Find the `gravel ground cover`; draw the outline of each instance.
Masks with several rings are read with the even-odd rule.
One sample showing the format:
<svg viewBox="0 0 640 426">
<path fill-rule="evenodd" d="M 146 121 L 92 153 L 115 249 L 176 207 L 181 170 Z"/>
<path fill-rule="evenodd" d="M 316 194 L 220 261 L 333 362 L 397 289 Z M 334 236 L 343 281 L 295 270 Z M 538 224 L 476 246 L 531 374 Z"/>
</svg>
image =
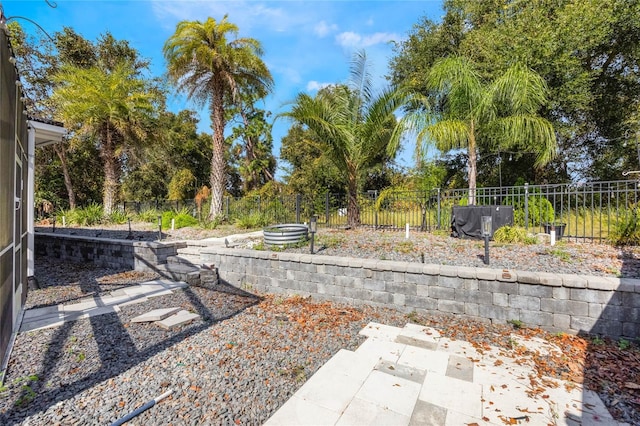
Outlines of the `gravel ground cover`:
<svg viewBox="0 0 640 426">
<path fill-rule="evenodd" d="M 341 348 L 354 349 L 364 340 L 357 334 L 370 320 L 401 326 L 408 320 L 393 310 L 339 306 L 295 297 L 284 299 L 266 295 L 261 297 L 245 293 L 232 287 L 221 286 L 217 291 L 194 287 L 151 299 L 147 302 L 122 307 L 121 312 L 67 323 L 61 327 L 19 334 L 12 353 L 3 390 L 0 394 L 0 424 L 42 425 L 47 424 L 80 425 L 109 424 L 169 389 L 173 389 L 173 395 L 137 418 L 133 424 L 147 425 L 234 424 L 260 424 L 267 420 L 313 373 Z M 28 297 L 38 301 L 30 305 L 45 306 L 59 303 L 57 288 L 64 301 L 83 292 L 82 287 L 93 283 L 93 292 L 101 293 L 111 288 L 114 281 L 120 287 L 133 284 L 149 277 L 129 272 L 37 259 L 38 281 L 46 288 L 31 291 Z M 131 318 L 154 309 L 174 306 L 200 313 L 201 319 L 179 329 L 167 331 L 152 323 L 130 323 Z"/>
<path fill-rule="evenodd" d="M 536 392 L 544 392 L 542 377 L 549 376 L 581 383 L 598 393 L 616 419 L 640 425 L 640 352 L 636 342 L 616 341 L 594 337 L 553 334 L 519 325 L 486 324 L 459 317 L 444 316 L 404 315 L 392 310 L 366 307 L 358 308 L 296 297 L 284 298 L 267 295 L 252 295 L 231 287 L 222 286 L 215 290 L 192 287 L 139 304 L 123 307 L 119 313 L 75 321 L 58 328 L 18 334 L 3 387 L 0 391 L 0 424 L 108 424 L 171 388 L 174 394 L 135 419 L 132 424 L 150 425 L 227 424 L 261 424 L 277 410 L 313 373 L 341 348 L 354 350 L 363 340 L 356 333 L 370 321 L 399 326 L 411 321 L 437 328 L 443 336 L 472 342 L 479 350 L 493 344 L 532 368 L 531 385 Z M 485 266 L 476 257 L 484 252 L 477 241 L 437 239 L 422 235 L 406 242 L 403 234 L 354 231 L 347 233 L 326 231 L 319 236 L 319 247 L 324 254 L 417 260 L 421 251 L 434 247 L 425 258 L 457 265 L 456 258 L 477 266 Z M 150 275 L 37 258 L 35 275 L 43 289 L 29 291 L 27 306 L 49 306 L 135 284 L 154 277 Z M 566 243 L 557 248 L 574 253 L 568 258 L 558 254 L 539 254 L 549 246 L 506 247 L 503 255 L 492 247 L 492 268 L 509 252 L 517 251 L 517 269 L 540 270 L 551 265 L 563 272 L 578 271 L 617 276 L 622 270 L 637 277 L 636 253 L 607 246 Z M 153 324 L 131 324 L 133 317 L 156 308 L 176 306 L 199 313 L 202 318 L 180 329 L 166 331 Z M 562 356 L 542 356 L 514 343 L 514 334 L 527 338 L 537 337 L 553 342 L 562 349 Z M 166 238 L 193 239 L 214 235 L 190 229 L 188 238 L 178 231 Z M 546 263 L 532 260 L 536 255 L 547 259 Z M 245 245 L 260 245 L 260 241 L 245 241 Z M 307 252 L 308 246 L 288 249 Z M 468 261 L 474 254 L 479 263 Z M 79 233 L 96 230 L 75 230 Z M 606 272 L 617 268 L 617 273 Z"/>
</svg>

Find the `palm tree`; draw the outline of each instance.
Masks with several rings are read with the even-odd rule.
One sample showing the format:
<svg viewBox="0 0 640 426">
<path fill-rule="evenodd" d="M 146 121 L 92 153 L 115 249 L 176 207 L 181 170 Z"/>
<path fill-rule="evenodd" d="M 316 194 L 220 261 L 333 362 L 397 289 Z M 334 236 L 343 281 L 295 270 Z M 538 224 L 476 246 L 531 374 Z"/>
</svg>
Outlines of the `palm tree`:
<svg viewBox="0 0 640 426">
<path fill-rule="evenodd" d="M 396 88 L 387 88 L 378 95 L 374 95 L 365 53 L 359 51 L 352 60 L 350 85 L 331 86 L 322 90 L 314 97 L 301 93 L 296 97 L 291 110 L 283 115 L 291 118 L 311 130 L 320 142 L 320 148 L 336 167 L 342 172 L 348 194 L 347 217 L 349 226 L 356 227 L 360 222 L 359 206 L 357 197 L 364 174 L 385 159 L 393 157 L 397 151 L 402 133 L 401 123 L 393 115 L 407 100 L 402 91 Z"/>
<path fill-rule="evenodd" d="M 535 72 L 520 64 L 515 64 L 492 82 L 484 83 L 471 62 L 464 57 L 454 56 L 438 60 L 431 69 L 427 78 L 427 86 L 431 93 L 434 107 L 427 107 L 427 114 L 419 113 L 420 120 L 418 137 L 420 149 L 424 143 L 434 143 L 439 150 L 467 149 L 468 156 L 469 204 L 475 204 L 477 158 L 480 147 L 491 152 L 515 149 L 536 154 L 535 166 L 540 167 L 549 162 L 556 154 L 557 141 L 552 123 L 536 114 L 546 102 L 547 88 L 543 79 Z M 413 115 L 413 125 L 418 124 Z"/>
<path fill-rule="evenodd" d="M 108 215 L 112 212 L 119 190 L 122 156 L 129 143 L 139 141 L 148 133 L 146 127 L 153 113 L 156 95 L 140 77 L 130 61 L 123 61 L 114 66 L 110 72 L 97 67 L 83 68 L 67 65 L 54 77 L 59 86 L 54 90 L 53 99 L 60 108 L 60 113 L 64 121 L 74 128 L 79 136 L 93 138 L 99 146 L 100 155 L 104 165 L 104 177 L 103 200 L 104 213 Z"/>
<path fill-rule="evenodd" d="M 171 79 L 180 91 L 185 91 L 188 97 L 200 105 L 209 104 L 213 131 L 211 169 L 210 179 L 212 194 L 210 217 L 215 218 L 222 214 L 222 200 L 225 187 L 225 171 L 226 167 L 224 133 L 226 123 L 224 107 L 226 102 L 238 103 L 241 93 L 254 93 L 259 98 L 266 96 L 273 83 L 272 77 L 265 64 L 260 58 L 262 51 L 260 43 L 253 38 L 237 38 L 238 27 L 227 21 L 226 14 L 221 22 L 209 17 L 205 22 L 195 21 L 183 21 L 177 24 L 176 32 L 165 42 L 163 52 L 168 64 L 168 72 Z"/>
</svg>

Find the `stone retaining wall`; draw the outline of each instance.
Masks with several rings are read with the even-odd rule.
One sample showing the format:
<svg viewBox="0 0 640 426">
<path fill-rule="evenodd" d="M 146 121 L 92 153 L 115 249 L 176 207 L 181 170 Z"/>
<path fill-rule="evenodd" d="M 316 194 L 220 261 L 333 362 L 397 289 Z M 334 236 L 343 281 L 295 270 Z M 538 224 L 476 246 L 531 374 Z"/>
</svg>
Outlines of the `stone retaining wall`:
<svg viewBox="0 0 640 426">
<path fill-rule="evenodd" d="M 549 330 L 575 333 L 584 332 L 615 337 L 640 338 L 640 280 L 476 268 L 302 254 L 208 247 L 201 250 L 201 261 L 217 265 L 220 279 L 249 291 L 254 290 L 270 293 L 296 294 L 347 303 L 392 306 L 404 312 L 416 312 L 459 314 L 486 321 L 505 322 L 511 320 L 518 320 L 529 326 L 538 326 Z"/>
<path fill-rule="evenodd" d="M 157 265 L 166 263 L 168 256 L 175 255 L 178 248 L 184 246 L 184 243 L 172 242 L 146 242 L 89 237 L 49 233 L 35 233 L 35 256 L 45 256 L 78 262 L 92 262 L 100 266 L 131 269 L 139 271 L 155 271 Z"/>
</svg>

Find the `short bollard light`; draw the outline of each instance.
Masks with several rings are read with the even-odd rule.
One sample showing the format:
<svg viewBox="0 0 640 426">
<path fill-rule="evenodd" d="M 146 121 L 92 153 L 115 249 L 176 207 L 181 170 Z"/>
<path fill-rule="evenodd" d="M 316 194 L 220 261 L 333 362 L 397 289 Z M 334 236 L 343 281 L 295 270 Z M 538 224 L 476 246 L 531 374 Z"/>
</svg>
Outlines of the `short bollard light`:
<svg viewBox="0 0 640 426">
<path fill-rule="evenodd" d="M 311 234 L 310 253 L 314 255 L 314 240 L 315 234 L 317 231 L 317 216 L 313 215 L 310 219 L 309 226 L 309 230 Z"/>
<path fill-rule="evenodd" d="M 489 240 L 491 235 L 492 229 L 492 216 L 482 216 L 481 219 L 482 219 L 481 226 L 482 235 L 484 238 L 485 246 L 484 263 L 489 265 L 490 261 L 489 252 Z"/>
<path fill-rule="evenodd" d="M 158 220 L 158 240 L 161 241 L 162 239 L 162 216 L 160 215 L 159 214 L 157 218 Z"/>
</svg>

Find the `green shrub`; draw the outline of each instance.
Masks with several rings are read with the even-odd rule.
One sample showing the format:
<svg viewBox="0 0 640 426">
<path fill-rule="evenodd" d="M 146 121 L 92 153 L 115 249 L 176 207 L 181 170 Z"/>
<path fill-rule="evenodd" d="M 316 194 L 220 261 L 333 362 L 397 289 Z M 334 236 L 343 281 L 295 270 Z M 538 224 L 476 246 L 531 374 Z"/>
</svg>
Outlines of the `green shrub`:
<svg viewBox="0 0 640 426">
<path fill-rule="evenodd" d="M 617 224 L 613 232 L 612 231 L 611 241 L 614 245 L 621 246 L 633 246 L 640 245 L 640 226 L 637 209 L 633 209 L 622 221 Z"/>
<path fill-rule="evenodd" d="M 155 223 L 157 222 L 157 218 L 160 214 L 160 213 L 157 209 L 153 208 L 148 208 L 143 210 L 139 213 L 135 215 L 135 218 L 139 221 L 149 223 Z"/>
<path fill-rule="evenodd" d="M 235 222 L 236 226 L 242 229 L 251 229 L 265 226 L 269 223 L 266 218 L 263 214 L 258 212 L 245 215 L 237 218 Z"/>
<path fill-rule="evenodd" d="M 108 222 L 112 224 L 122 224 L 126 223 L 128 219 L 128 215 L 122 211 L 120 210 L 115 210 L 113 211 L 112 211 L 108 218 Z"/>
<path fill-rule="evenodd" d="M 536 241 L 536 239 L 528 236 L 527 231 L 523 227 L 515 226 L 502 226 L 495 231 L 493 236 L 494 241 L 501 243 L 513 243 L 534 244 Z"/>
<path fill-rule="evenodd" d="M 61 208 L 57 213 L 55 217 L 56 222 L 59 226 L 63 226 L 63 223 L 66 223 L 67 226 L 75 224 L 76 210 L 78 209 L 69 209 L 65 210 Z"/>
<path fill-rule="evenodd" d="M 220 217 L 216 217 L 216 218 L 211 220 L 207 218 L 204 219 L 200 221 L 200 226 L 204 229 L 210 230 L 217 229 L 220 224 L 221 224 L 221 220 Z"/>
<path fill-rule="evenodd" d="M 527 197 L 528 205 L 528 224 L 531 226 L 538 226 L 547 223 L 551 223 L 555 221 L 555 212 L 552 204 L 544 197 L 540 195 L 530 195 Z M 525 208 L 524 197 L 509 196 L 505 199 L 504 204 L 513 206 L 514 210 L 514 222 L 516 225 L 523 226 L 525 225 Z"/>
<path fill-rule="evenodd" d="M 171 222 L 173 218 L 174 224 L 174 229 L 178 229 L 186 227 L 195 226 L 199 224 L 198 220 L 191 215 L 188 208 L 185 207 L 178 211 L 169 211 L 163 212 L 162 217 L 162 229 L 171 229 Z"/>
<path fill-rule="evenodd" d="M 89 226 L 101 224 L 104 217 L 104 211 L 101 205 L 97 203 L 90 203 L 87 207 L 80 209 L 75 209 L 71 215 L 72 223 L 79 226 Z M 67 218 L 67 222 L 69 222 L 69 218 Z"/>
</svg>

